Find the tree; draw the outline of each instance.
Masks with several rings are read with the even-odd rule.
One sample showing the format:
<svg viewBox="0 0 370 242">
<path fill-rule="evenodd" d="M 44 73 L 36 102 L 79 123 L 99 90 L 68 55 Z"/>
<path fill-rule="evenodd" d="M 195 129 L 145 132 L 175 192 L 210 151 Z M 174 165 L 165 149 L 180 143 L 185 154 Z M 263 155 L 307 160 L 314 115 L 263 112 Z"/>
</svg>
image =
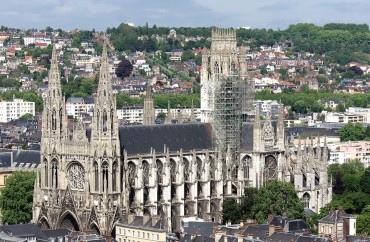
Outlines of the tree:
<svg viewBox="0 0 370 242">
<path fill-rule="evenodd" d="M 15 171 L 7 180 L 5 186 L 1 189 L 0 200 L 0 205 L 3 217 L 1 222 L 10 224 L 29 223 L 32 217 L 32 209 L 33 195 L 34 185 L 36 174 L 33 172 Z"/>
<path fill-rule="evenodd" d="M 252 208 L 252 212 L 259 223 L 266 222 L 268 215 L 271 214 L 275 216 L 280 215 L 284 215 L 290 218 L 304 218 L 304 206 L 302 201 L 298 197 L 294 187 L 291 183 L 280 181 L 275 180 L 273 181 L 267 182 L 267 184 L 259 190 L 255 198 L 255 202 Z"/>
<path fill-rule="evenodd" d="M 336 111 L 339 112 L 345 112 L 346 111 L 345 107 L 343 103 L 339 103 L 336 107 Z"/>
<path fill-rule="evenodd" d="M 364 192 L 368 194 L 370 194 L 370 167 L 366 168 L 360 179 L 361 189 Z"/>
<path fill-rule="evenodd" d="M 30 113 L 25 113 L 27 114 L 22 114 L 24 115 L 20 116 L 20 119 L 29 119 L 33 117 L 34 116 Z"/>
<path fill-rule="evenodd" d="M 292 107 L 292 111 L 296 112 L 297 113 L 306 113 L 307 111 L 307 105 L 305 101 L 303 100 L 299 100 L 297 101 L 296 101 Z"/>
<path fill-rule="evenodd" d="M 183 52 L 183 53 L 181 57 L 181 60 L 184 61 L 192 59 L 196 58 L 195 57 L 194 53 L 190 50 L 186 50 L 184 51 Z"/>
<path fill-rule="evenodd" d="M 258 189 L 253 187 L 248 187 L 244 189 L 244 195 L 241 199 L 240 204 L 240 211 L 243 216 L 243 219 L 248 219 L 253 218 L 252 208 L 255 203 L 255 198 L 258 192 Z"/>
<path fill-rule="evenodd" d="M 235 199 L 231 198 L 226 198 L 223 203 L 222 206 L 222 223 L 225 224 L 230 221 L 232 223 L 239 223 L 242 218 L 242 214 L 240 213 L 240 209 L 239 205 Z"/>
<path fill-rule="evenodd" d="M 122 79 L 131 75 L 133 69 L 133 65 L 132 64 L 129 60 L 125 59 L 119 63 L 117 67 L 116 72 L 117 77 L 121 78 Z"/>
<path fill-rule="evenodd" d="M 268 72 L 265 66 L 261 68 L 260 73 L 260 74 L 265 75 L 269 74 L 268 73 Z"/>
<path fill-rule="evenodd" d="M 365 136 L 365 128 L 359 123 L 348 123 L 337 131 L 338 135 L 339 134 L 341 141 L 353 141 L 364 140 Z"/>
<path fill-rule="evenodd" d="M 162 112 L 160 112 L 159 114 L 158 112 L 157 118 L 165 118 L 166 116 L 166 114 Z"/>
</svg>

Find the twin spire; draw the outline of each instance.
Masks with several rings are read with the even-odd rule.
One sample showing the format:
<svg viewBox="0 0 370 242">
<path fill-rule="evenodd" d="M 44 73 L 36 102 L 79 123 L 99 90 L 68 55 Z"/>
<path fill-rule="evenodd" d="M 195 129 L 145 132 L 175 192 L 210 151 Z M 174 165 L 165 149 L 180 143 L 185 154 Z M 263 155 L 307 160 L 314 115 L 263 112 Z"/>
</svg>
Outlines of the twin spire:
<svg viewBox="0 0 370 242">
<path fill-rule="evenodd" d="M 104 36 L 104 41 L 102 55 L 100 64 L 99 81 L 98 87 L 97 96 L 108 96 L 112 95 L 112 87 L 109 70 L 108 56 L 107 51 L 106 36 Z"/>
<path fill-rule="evenodd" d="M 51 65 L 49 75 L 49 87 L 55 87 L 60 88 L 60 75 L 58 66 L 57 53 L 55 44 L 54 43 L 52 52 Z"/>
</svg>

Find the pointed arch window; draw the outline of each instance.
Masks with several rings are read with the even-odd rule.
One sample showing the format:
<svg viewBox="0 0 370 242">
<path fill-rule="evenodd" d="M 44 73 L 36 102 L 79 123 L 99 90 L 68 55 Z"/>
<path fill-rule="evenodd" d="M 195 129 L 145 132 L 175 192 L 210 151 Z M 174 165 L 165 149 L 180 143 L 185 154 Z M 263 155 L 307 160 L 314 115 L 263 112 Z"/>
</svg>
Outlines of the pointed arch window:
<svg viewBox="0 0 370 242">
<path fill-rule="evenodd" d="M 56 130 L 57 122 L 56 110 L 53 110 L 52 113 L 52 130 Z"/>
<path fill-rule="evenodd" d="M 183 160 L 184 164 L 184 177 L 185 181 L 189 181 L 190 179 L 190 161 L 189 163 L 188 159 L 184 158 Z"/>
<path fill-rule="evenodd" d="M 102 189 L 103 187 L 102 191 L 104 192 L 108 192 L 108 165 L 107 161 L 104 161 L 102 165 Z"/>
<path fill-rule="evenodd" d="M 216 75 L 219 74 L 219 65 L 217 61 L 214 63 L 214 72 Z"/>
<path fill-rule="evenodd" d="M 170 169 L 171 183 L 175 183 L 176 181 L 176 176 L 177 166 L 176 162 L 172 159 L 170 161 Z"/>
<path fill-rule="evenodd" d="M 238 176 L 239 166 L 235 166 L 233 170 L 232 175 L 233 179 L 238 179 Z"/>
<path fill-rule="evenodd" d="M 113 119 L 114 121 L 114 112 L 112 108 L 111 110 L 110 117 L 111 131 L 112 133 L 114 129 L 113 125 L 114 125 Z"/>
<path fill-rule="evenodd" d="M 104 110 L 103 113 L 103 132 L 106 132 L 108 128 L 108 127 L 107 124 L 108 126 L 107 114 L 106 110 Z"/>
<path fill-rule="evenodd" d="M 302 187 L 305 187 L 303 188 L 307 187 L 307 178 L 306 174 L 302 174 Z"/>
<path fill-rule="evenodd" d="M 305 208 L 309 208 L 310 200 L 310 195 L 307 193 L 306 192 L 303 196 L 304 209 Z"/>
<path fill-rule="evenodd" d="M 99 190 L 99 173 L 98 164 L 95 160 L 94 165 L 94 181 L 95 191 L 98 192 Z"/>
<path fill-rule="evenodd" d="M 197 170 L 196 177 L 198 181 L 201 180 L 202 170 L 202 161 L 198 156 L 196 159 L 197 166 Z"/>
<path fill-rule="evenodd" d="M 252 160 L 250 156 L 246 156 L 243 161 L 243 167 L 244 179 L 249 179 L 250 177 L 250 171 Z"/>
<path fill-rule="evenodd" d="M 234 61 L 232 61 L 231 64 L 230 68 L 231 74 L 236 74 L 236 66 Z"/>
<path fill-rule="evenodd" d="M 210 156 L 209 158 L 209 162 L 210 166 L 209 167 L 209 171 L 210 179 L 213 180 L 215 179 L 215 159 L 214 161 L 213 157 Z"/>
<path fill-rule="evenodd" d="M 53 188 L 57 188 L 58 186 L 58 163 L 56 159 L 53 159 L 52 162 L 52 186 Z"/>
<path fill-rule="evenodd" d="M 143 161 L 142 165 L 142 169 L 143 179 L 144 186 L 148 186 L 149 184 L 149 173 L 150 175 L 149 167 L 149 163 L 147 161 Z"/>
<path fill-rule="evenodd" d="M 59 124 L 60 133 L 62 133 L 63 123 L 62 125 L 63 117 L 62 119 L 63 113 L 62 109 L 60 109 L 59 114 L 59 120 L 60 126 Z"/>
<path fill-rule="evenodd" d="M 45 179 L 44 183 L 45 181 L 45 186 L 48 187 L 49 185 L 48 176 L 49 178 L 48 174 L 49 175 L 48 163 L 47 159 L 44 160 L 45 164 L 45 172 L 44 170 L 45 174 Z"/>
<path fill-rule="evenodd" d="M 98 132 L 99 130 L 100 124 L 99 126 L 100 118 L 100 114 L 98 110 L 97 113 L 97 128 Z"/>
<path fill-rule="evenodd" d="M 163 163 L 159 160 L 156 161 L 157 171 L 157 180 L 158 184 L 162 184 L 163 182 L 163 176 L 162 178 L 163 172 Z"/>
<path fill-rule="evenodd" d="M 133 162 L 129 162 L 128 167 L 128 183 L 129 187 L 133 187 L 135 186 L 136 170 L 136 166 Z"/>
<path fill-rule="evenodd" d="M 117 189 L 117 184 L 116 186 L 117 182 L 117 162 L 115 161 L 112 166 L 112 190 L 115 192 Z"/>
</svg>

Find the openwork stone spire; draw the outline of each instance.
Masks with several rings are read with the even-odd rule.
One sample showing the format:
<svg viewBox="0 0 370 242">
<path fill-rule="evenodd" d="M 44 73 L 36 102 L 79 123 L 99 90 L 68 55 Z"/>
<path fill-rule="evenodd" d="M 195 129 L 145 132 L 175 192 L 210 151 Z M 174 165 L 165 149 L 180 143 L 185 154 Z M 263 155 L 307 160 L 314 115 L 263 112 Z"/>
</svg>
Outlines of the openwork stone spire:
<svg viewBox="0 0 370 242">
<path fill-rule="evenodd" d="M 60 75 L 58 65 L 57 57 L 57 53 L 55 45 L 53 45 L 52 56 L 51 61 L 51 65 L 49 73 L 49 89 L 52 88 L 56 88 L 60 89 Z"/>
<path fill-rule="evenodd" d="M 104 37 L 103 51 L 102 53 L 100 69 L 99 76 L 99 80 L 97 96 L 100 97 L 110 97 L 112 94 L 112 87 L 109 70 L 108 56 L 107 52 L 106 37 Z"/>
</svg>

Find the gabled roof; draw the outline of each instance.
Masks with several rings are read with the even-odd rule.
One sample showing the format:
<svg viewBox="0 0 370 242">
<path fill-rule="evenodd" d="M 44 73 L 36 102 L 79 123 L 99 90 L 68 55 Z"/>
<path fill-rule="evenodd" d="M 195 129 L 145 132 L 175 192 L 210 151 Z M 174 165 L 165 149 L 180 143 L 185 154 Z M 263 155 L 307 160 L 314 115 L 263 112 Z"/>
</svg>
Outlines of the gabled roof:
<svg viewBox="0 0 370 242">
<path fill-rule="evenodd" d="M 121 147 L 121 151 L 126 150 L 128 154 L 149 154 L 152 148 L 159 152 L 163 152 L 165 145 L 172 152 L 183 150 L 184 151 L 189 151 L 194 149 L 198 150 L 205 149 L 209 149 L 213 147 L 212 140 L 213 138 L 211 125 L 203 123 L 189 124 L 161 125 L 142 126 L 144 125 L 125 126 L 119 127 L 119 134 Z"/>
<path fill-rule="evenodd" d="M 331 224 L 342 223 L 344 222 L 344 218 L 355 218 L 355 216 L 351 214 L 347 214 L 342 210 L 335 210 L 328 215 L 318 221 L 320 223 L 327 223 Z"/>
<path fill-rule="evenodd" d="M 34 236 L 39 240 L 48 240 L 48 238 L 41 230 L 36 224 L 16 224 L 14 225 L 5 225 L 0 227 L 0 230 L 15 237 L 22 237 L 20 238 Z"/>
<path fill-rule="evenodd" d="M 54 229 L 49 229 L 47 230 L 42 230 L 42 231 L 45 235 L 46 236 L 49 238 L 54 238 L 63 237 L 69 234 L 70 232 L 70 230 L 66 229 L 58 229 L 52 230 Z"/>
</svg>

